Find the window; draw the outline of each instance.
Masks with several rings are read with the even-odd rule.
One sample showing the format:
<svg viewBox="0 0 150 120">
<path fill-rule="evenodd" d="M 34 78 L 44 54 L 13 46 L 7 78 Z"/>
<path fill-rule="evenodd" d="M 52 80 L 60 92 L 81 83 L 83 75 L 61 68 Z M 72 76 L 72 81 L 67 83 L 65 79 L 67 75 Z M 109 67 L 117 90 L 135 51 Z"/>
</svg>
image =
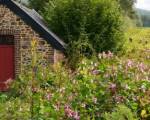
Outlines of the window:
<svg viewBox="0 0 150 120">
<path fill-rule="evenodd" d="M 0 35 L 0 45 L 14 45 L 14 36 L 12 35 Z"/>
</svg>

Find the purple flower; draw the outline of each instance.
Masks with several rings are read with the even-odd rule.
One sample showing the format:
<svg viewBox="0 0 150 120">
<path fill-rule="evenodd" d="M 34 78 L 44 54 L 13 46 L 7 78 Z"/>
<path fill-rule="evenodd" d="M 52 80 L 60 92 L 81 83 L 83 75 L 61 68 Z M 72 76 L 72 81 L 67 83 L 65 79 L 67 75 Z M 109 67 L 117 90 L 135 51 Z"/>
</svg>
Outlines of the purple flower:
<svg viewBox="0 0 150 120">
<path fill-rule="evenodd" d="M 126 67 L 129 68 L 131 68 L 133 65 L 134 64 L 132 60 L 128 60 L 127 63 Z"/>
<path fill-rule="evenodd" d="M 92 73 L 94 75 L 99 75 L 100 74 L 100 70 L 93 70 Z"/>
<path fill-rule="evenodd" d="M 65 110 L 64 110 L 67 117 L 71 118 L 72 117 L 73 117 L 72 113 L 73 115 L 73 112 L 70 107 L 69 105 L 65 105 L 65 109 L 64 107 Z"/>
<path fill-rule="evenodd" d="M 109 87 L 110 90 L 112 94 L 115 94 L 117 89 L 117 85 L 113 83 L 111 83 Z"/>
<path fill-rule="evenodd" d="M 37 93 L 38 92 L 38 88 L 34 87 L 32 87 L 32 91 L 33 93 Z"/>
<path fill-rule="evenodd" d="M 80 115 L 79 117 L 78 112 L 74 112 L 73 114 L 73 118 L 76 120 L 80 120 Z"/>
<path fill-rule="evenodd" d="M 68 118 L 72 118 L 76 120 L 80 120 L 80 115 L 79 117 L 78 112 L 73 111 L 69 105 L 65 105 L 65 106 L 64 110 L 65 108 L 64 112 L 65 110 L 65 114 Z"/>
<path fill-rule="evenodd" d="M 143 73 L 146 68 L 146 67 L 143 63 L 139 63 L 137 66 L 139 71 L 141 71 Z"/>
<path fill-rule="evenodd" d="M 120 103 L 124 101 L 124 100 L 123 96 L 114 96 L 114 98 L 115 102 Z"/>
<path fill-rule="evenodd" d="M 51 99 L 52 95 L 49 93 L 47 94 L 45 95 L 47 96 L 45 96 L 48 101 Z"/>
</svg>

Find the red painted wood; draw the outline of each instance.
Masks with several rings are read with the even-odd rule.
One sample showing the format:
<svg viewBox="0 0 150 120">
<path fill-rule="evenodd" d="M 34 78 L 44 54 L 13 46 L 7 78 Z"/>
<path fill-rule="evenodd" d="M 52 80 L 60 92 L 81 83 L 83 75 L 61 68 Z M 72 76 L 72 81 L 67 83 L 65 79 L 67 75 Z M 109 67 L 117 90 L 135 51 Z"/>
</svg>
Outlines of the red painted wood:
<svg viewBox="0 0 150 120">
<path fill-rule="evenodd" d="M 7 85 L 6 87 L 5 82 L 9 79 L 14 79 L 14 46 L 12 45 L 0 45 L 0 91 L 3 91 L 7 89 Z"/>
</svg>

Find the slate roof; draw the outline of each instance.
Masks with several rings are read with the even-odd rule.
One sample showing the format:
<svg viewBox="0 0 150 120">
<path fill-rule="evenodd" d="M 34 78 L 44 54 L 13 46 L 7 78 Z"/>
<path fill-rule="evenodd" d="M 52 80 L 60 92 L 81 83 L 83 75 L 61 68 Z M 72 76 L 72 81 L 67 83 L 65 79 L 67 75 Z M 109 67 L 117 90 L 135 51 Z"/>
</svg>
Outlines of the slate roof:
<svg viewBox="0 0 150 120">
<path fill-rule="evenodd" d="M 57 36 L 49 29 L 48 28 L 44 22 L 43 19 L 35 10 L 31 9 L 28 8 L 12 0 L 0 0 L 0 4 L 4 4 L 5 5 L 16 14 L 22 18 L 20 19 L 23 19 L 26 23 L 27 24 L 33 28 L 31 29 L 33 29 L 40 34 L 41 37 L 45 39 L 48 43 L 52 45 L 55 49 L 60 50 L 64 52 L 65 50 L 65 48 L 66 44 Z"/>
</svg>

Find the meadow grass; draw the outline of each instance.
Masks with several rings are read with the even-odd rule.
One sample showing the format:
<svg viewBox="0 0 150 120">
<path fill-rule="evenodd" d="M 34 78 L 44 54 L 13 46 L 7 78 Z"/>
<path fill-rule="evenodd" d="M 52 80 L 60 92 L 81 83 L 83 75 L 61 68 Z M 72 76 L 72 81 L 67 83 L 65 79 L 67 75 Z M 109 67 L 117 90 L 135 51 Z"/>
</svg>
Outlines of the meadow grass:
<svg viewBox="0 0 150 120">
<path fill-rule="evenodd" d="M 142 28 L 132 28 L 128 29 L 126 33 L 125 32 L 126 40 L 124 44 L 124 49 L 123 47 L 125 54 L 121 57 L 125 58 L 124 57 L 129 59 L 133 59 L 144 62 L 149 64 L 150 62 L 150 28 L 146 28 L 140 27 Z"/>
<path fill-rule="evenodd" d="M 127 30 L 129 31 L 127 32 L 126 33 L 127 42 L 126 40 L 125 45 L 128 49 L 128 51 L 132 51 L 133 49 L 140 50 L 150 49 L 150 28 L 131 28 Z"/>
</svg>

